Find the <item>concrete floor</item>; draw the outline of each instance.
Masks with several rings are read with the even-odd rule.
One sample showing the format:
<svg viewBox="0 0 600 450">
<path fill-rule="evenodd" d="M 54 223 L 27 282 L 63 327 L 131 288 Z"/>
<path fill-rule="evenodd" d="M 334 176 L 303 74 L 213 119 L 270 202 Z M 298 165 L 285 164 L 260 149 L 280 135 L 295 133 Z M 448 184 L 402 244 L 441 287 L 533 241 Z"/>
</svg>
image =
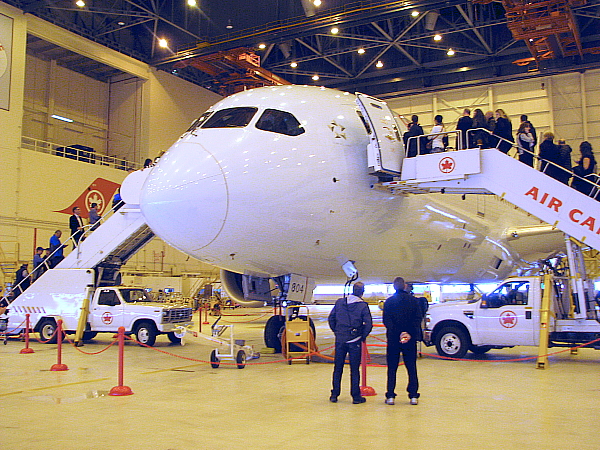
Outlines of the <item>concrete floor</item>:
<svg viewBox="0 0 600 450">
<path fill-rule="evenodd" d="M 361 448 L 455 449 L 600 449 L 598 418 L 600 402 L 600 353 L 585 348 L 576 355 L 565 353 L 551 357 L 548 370 L 535 370 L 535 361 L 508 362 L 514 358 L 537 355 L 537 348 L 527 347 L 494 351 L 470 361 L 453 362 L 424 357 L 418 363 L 422 397 L 418 406 L 409 405 L 403 391 L 399 391 L 396 406 L 384 405 L 385 367 L 368 368 L 368 383 L 379 393 L 360 405 L 353 405 L 348 394 L 349 381 L 345 372 L 342 396 L 336 405 L 328 402 L 332 365 L 324 363 L 287 365 L 279 355 L 264 355 L 243 370 L 224 366 L 213 370 L 208 364 L 185 360 L 128 342 L 125 353 L 125 383 L 135 394 L 124 397 L 107 396 L 109 390 L 117 384 L 117 351 L 115 346 L 97 355 L 86 355 L 69 346 L 64 349 L 63 361 L 70 369 L 65 372 L 52 372 L 48 369 L 56 362 L 56 346 L 33 343 L 34 355 L 18 354 L 24 344 L 10 340 L 7 346 L 0 345 L 0 448 L 5 449 L 263 449 L 357 449 Z M 262 346 L 262 327 L 268 316 L 257 316 L 257 310 L 236 310 L 225 314 L 254 314 L 226 318 L 237 323 L 235 333 L 259 350 Z M 173 345 L 162 335 L 154 348 L 190 358 L 207 360 L 212 345 L 190 339 L 185 346 Z M 334 342 L 325 322 L 330 306 L 312 307 L 311 314 L 316 323 L 319 348 L 327 348 Z M 97 353 L 111 341 L 111 335 L 102 335 L 81 350 Z M 374 360 L 381 361 L 385 349 L 373 346 Z M 399 387 L 404 390 L 406 379 L 405 370 L 399 368 Z M 373 308 L 373 316 L 380 322 L 381 312 Z M 373 335 L 383 338 L 383 329 L 378 328 Z"/>
</svg>

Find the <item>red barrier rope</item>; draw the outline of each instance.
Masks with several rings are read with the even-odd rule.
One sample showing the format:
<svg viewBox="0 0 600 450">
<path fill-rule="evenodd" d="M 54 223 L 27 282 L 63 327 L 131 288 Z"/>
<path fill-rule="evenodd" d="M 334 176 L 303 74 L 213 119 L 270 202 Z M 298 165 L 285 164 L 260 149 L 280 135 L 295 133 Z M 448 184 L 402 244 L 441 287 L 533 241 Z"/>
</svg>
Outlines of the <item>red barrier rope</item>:
<svg viewBox="0 0 600 450">
<path fill-rule="evenodd" d="M 109 344 L 103 349 L 99 351 L 95 352 L 87 352 L 80 349 L 75 342 L 71 340 L 66 336 L 65 335 L 65 339 L 78 351 L 83 354 L 90 355 L 96 355 L 104 352 L 114 345 L 114 344 L 118 342 L 118 338 L 113 338 L 113 341 Z"/>
</svg>

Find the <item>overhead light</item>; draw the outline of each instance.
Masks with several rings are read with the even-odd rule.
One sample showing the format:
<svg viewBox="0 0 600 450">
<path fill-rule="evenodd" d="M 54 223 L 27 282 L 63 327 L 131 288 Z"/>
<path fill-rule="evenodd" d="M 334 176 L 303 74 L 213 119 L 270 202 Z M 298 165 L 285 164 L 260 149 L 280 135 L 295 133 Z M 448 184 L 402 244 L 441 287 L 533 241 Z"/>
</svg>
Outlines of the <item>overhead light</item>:
<svg viewBox="0 0 600 450">
<path fill-rule="evenodd" d="M 313 75 L 312 78 L 312 80 L 317 81 L 318 81 L 320 77 L 317 75 Z"/>
<path fill-rule="evenodd" d="M 233 29 L 233 27 L 231 19 L 229 19 L 227 24 L 226 27 L 228 29 Z"/>
<path fill-rule="evenodd" d="M 459 70 L 459 71 L 464 72 L 465 72 L 469 70 L 469 67 L 467 66 L 463 67 L 462 66 Z"/>
<path fill-rule="evenodd" d="M 442 40 L 442 36 L 440 34 L 436 34 L 436 36 L 435 34 L 433 38 L 434 40 L 435 41 L 440 41 Z"/>
<path fill-rule="evenodd" d="M 411 16 L 414 17 L 420 16 L 418 15 L 421 14 L 417 11 L 415 10 L 411 12 Z"/>
<path fill-rule="evenodd" d="M 86 5 L 84 1 L 82 0 L 77 0 L 76 3 L 77 6 L 81 8 L 85 7 Z"/>
<path fill-rule="evenodd" d="M 50 117 L 52 118 L 66 122 L 71 123 L 73 122 L 73 119 L 70 119 L 62 116 L 56 115 L 55 114 Z"/>
<path fill-rule="evenodd" d="M 159 38 L 158 43 L 161 48 L 167 48 L 168 46 L 168 41 L 164 38 Z"/>
<path fill-rule="evenodd" d="M 376 64 L 375 66 L 378 68 L 382 68 L 383 67 L 383 63 L 380 59 Z"/>
<path fill-rule="evenodd" d="M 363 48 L 359 48 L 357 51 L 358 54 L 363 54 L 365 53 L 365 49 Z"/>
<path fill-rule="evenodd" d="M 455 51 L 451 48 L 449 50 L 448 48 L 447 54 L 448 56 L 452 56 L 455 55 Z"/>
<path fill-rule="evenodd" d="M 188 6 L 192 7 L 196 7 L 197 5 L 197 4 L 196 0 L 187 0 L 187 2 Z"/>
<path fill-rule="evenodd" d="M 117 24 L 120 26 L 124 26 L 125 24 L 125 22 L 121 21 L 120 20 Z"/>
<path fill-rule="evenodd" d="M 299 65 L 298 64 L 297 62 L 293 62 L 289 65 L 293 68 L 295 68 Z"/>
<path fill-rule="evenodd" d="M 337 27 L 332 27 L 330 31 L 332 35 L 333 33 L 334 35 L 339 33 L 339 28 Z"/>
<path fill-rule="evenodd" d="M 321 0 L 314 0 L 313 3 L 314 6 L 319 7 L 321 4 L 322 3 Z"/>
<path fill-rule="evenodd" d="M 262 50 L 266 48 L 266 44 L 264 43 L 260 43 L 258 46 L 258 48 Z"/>
</svg>

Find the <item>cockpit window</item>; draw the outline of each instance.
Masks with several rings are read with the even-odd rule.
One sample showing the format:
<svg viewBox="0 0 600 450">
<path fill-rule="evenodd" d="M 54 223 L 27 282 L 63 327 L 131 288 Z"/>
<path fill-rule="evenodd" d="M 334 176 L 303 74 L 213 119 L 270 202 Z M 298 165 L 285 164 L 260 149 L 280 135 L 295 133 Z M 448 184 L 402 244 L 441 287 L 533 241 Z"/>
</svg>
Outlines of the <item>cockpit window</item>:
<svg viewBox="0 0 600 450">
<path fill-rule="evenodd" d="M 203 128 L 219 128 L 242 127 L 247 126 L 258 109 L 254 107 L 237 107 L 235 108 L 230 108 L 219 110 L 213 113 L 211 117 L 207 120 L 204 123 L 201 127 Z"/>
<path fill-rule="evenodd" d="M 305 130 L 297 119 L 290 113 L 273 109 L 266 109 L 256 123 L 256 128 L 266 131 L 292 136 L 297 136 L 305 132 Z"/>
<path fill-rule="evenodd" d="M 193 122 L 186 132 L 186 133 L 189 132 L 193 131 L 203 124 L 212 113 L 214 111 L 208 111 L 203 114 L 197 119 Z"/>
</svg>

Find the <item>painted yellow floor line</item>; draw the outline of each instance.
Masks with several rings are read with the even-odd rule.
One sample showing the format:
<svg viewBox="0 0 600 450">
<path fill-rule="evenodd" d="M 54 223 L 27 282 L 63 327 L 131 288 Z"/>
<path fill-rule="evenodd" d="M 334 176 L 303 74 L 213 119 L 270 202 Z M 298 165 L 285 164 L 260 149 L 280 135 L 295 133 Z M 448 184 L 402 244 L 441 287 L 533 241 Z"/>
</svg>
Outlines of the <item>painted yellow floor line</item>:
<svg viewBox="0 0 600 450">
<path fill-rule="evenodd" d="M 26 389 L 27 390 L 16 391 L 5 393 L 0 394 L 0 398 L 1 397 L 18 394 L 27 392 L 32 391 L 37 391 L 56 388 L 76 385 L 88 383 L 101 381 L 105 381 L 109 379 L 107 376 L 106 378 L 102 378 L 90 380 L 75 382 L 56 385 L 36 388 Z"/>
</svg>

